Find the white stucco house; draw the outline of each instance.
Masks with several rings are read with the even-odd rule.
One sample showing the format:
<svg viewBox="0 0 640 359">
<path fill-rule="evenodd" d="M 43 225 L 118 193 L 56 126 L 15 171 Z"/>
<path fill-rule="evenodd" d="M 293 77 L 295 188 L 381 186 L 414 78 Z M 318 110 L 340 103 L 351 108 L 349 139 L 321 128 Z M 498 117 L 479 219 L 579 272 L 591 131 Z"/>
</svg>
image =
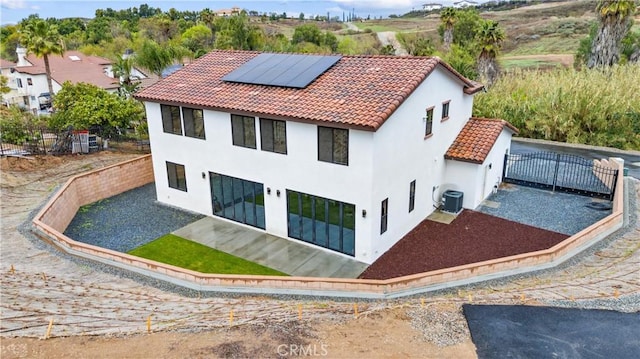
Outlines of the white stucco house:
<svg viewBox="0 0 640 359">
<path fill-rule="evenodd" d="M 474 94 L 483 89 L 482 85 L 465 78 L 437 57 L 352 56 L 332 56 L 277 54 L 241 51 L 213 51 L 136 95 L 145 103 L 158 201 L 207 215 L 254 227 L 271 234 L 338 252 L 370 264 L 440 206 L 442 193 L 448 189 L 463 192 L 463 207 L 475 208 L 501 180 L 503 158 L 515 129 L 503 120 L 470 118 Z"/>
<path fill-rule="evenodd" d="M 423 11 L 430 11 L 442 9 L 443 5 L 439 3 L 426 3 L 428 4 L 423 4 Z"/>
<path fill-rule="evenodd" d="M 92 84 L 111 92 L 115 92 L 119 87 L 119 79 L 115 77 L 112 68 L 112 60 L 96 56 L 88 56 L 78 51 L 67 51 L 62 55 L 50 55 L 49 60 L 54 94 L 60 90 L 64 82 L 78 83 L 82 82 Z M 25 48 L 18 47 L 16 51 L 18 60 L 10 69 L 9 82 L 16 91 L 4 97 L 7 102 L 30 110 L 39 111 L 49 107 L 50 98 L 48 96 L 49 91 L 44 63 L 44 59 L 28 53 Z M 132 78 L 143 81 L 145 85 L 148 85 L 149 76 L 139 70 L 134 68 L 132 72 Z"/>
<path fill-rule="evenodd" d="M 453 3 L 453 7 L 456 8 L 475 7 L 479 5 L 478 2 L 469 0 L 461 0 L 463 1 L 458 1 Z"/>
</svg>

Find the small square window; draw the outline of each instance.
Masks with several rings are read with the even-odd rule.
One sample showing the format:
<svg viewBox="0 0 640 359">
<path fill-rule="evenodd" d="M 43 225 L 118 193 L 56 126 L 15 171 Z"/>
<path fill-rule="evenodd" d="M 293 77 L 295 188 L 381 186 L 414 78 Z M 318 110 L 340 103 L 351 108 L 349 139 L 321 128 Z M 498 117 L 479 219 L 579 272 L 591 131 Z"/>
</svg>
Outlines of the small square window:
<svg viewBox="0 0 640 359">
<path fill-rule="evenodd" d="M 183 191 L 187 191 L 186 179 L 185 170 L 185 166 L 167 161 L 166 163 L 169 187 Z"/>
<path fill-rule="evenodd" d="M 233 145 L 238 146 L 256 149 L 256 142 L 255 119 L 254 117 L 248 116 L 235 115 L 231 114 L 232 132 L 232 139 Z"/>
<path fill-rule="evenodd" d="M 164 105 L 161 104 L 161 111 L 163 127 L 163 131 L 166 133 L 170 133 L 180 135 L 182 135 L 182 127 L 179 107 L 176 106 Z"/>
<path fill-rule="evenodd" d="M 33 85 L 32 80 L 32 78 L 27 78 L 27 83 L 30 87 L 31 86 Z"/>
</svg>

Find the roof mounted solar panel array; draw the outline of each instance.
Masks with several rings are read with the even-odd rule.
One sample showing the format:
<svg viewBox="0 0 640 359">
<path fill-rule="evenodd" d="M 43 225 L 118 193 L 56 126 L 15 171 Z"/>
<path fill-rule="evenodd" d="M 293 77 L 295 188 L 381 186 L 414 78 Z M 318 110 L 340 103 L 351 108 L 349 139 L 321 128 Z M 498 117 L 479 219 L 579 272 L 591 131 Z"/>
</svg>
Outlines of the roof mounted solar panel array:
<svg viewBox="0 0 640 359">
<path fill-rule="evenodd" d="M 317 78 L 325 72 L 341 59 L 341 56 L 306 55 L 294 54 L 277 54 L 267 53 L 260 54 L 222 78 L 225 81 L 250 84 L 274 86 L 298 88 L 305 88 Z"/>
</svg>

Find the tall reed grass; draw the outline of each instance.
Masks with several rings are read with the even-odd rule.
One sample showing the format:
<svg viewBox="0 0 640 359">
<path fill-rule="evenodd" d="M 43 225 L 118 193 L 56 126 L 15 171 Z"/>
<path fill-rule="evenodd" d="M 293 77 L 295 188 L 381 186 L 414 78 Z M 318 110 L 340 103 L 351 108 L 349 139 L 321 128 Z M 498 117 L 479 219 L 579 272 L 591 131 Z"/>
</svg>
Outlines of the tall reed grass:
<svg viewBox="0 0 640 359">
<path fill-rule="evenodd" d="M 586 69 L 579 71 L 571 69 L 560 69 L 547 72 L 515 69 L 507 73 L 485 93 L 477 94 L 474 102 L 474 116 L 501 118 L 510 122 L 520 130 L 520 136 L 525 137 L 612 147 L 623 149 L 640 149 L 640 63 L 603 69 Z"/>
</svg>

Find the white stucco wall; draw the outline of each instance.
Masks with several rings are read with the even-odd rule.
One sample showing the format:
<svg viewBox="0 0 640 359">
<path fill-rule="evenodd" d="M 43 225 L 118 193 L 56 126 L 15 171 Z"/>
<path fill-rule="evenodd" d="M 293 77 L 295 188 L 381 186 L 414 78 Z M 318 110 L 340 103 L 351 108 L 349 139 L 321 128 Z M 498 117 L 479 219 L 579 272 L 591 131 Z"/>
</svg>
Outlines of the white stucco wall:
<svg viewBox="0 0 640 359">
<path fill-rule="evenodd" d="M 434 209 L 432 198 L 432 190 L 434 186 L 441 186 L 445 173 L 444 154 L 471 115 L 473 97 L 464 94 L 461 82 L 439 66 L 391 116 L 387 121 L 374 135 L 373 169 L 374 179 L 372 196 L 373 208 L 366 210 L 372 215 L 368 217 L 372 227 L 372 251 L 369 255 L 373 260 L 382 254 L 429 215 Z M 380 234 L 381 202 L 388 197 L 388 227 L 386 233 Z M 432 136 L 425 138 L 425 124 L 426 109 L 434 106 Z M 416 192 L 415 209 L 409 214 L 409 188 L 411 180 L 416 180 Z M 449 119 L 442 122 L 442 104 L 449 100 Z"/>
<path fill-rule="evenodd" d="M 39 109 L 39 105 L 38 96 L 42 93 L 49 92 L 45 73 L 41 74 L 33 75 L 25 73 L 15 72 L 14 75 L 14 83 L 16 83 L 16 79 L 21 79 L 22 83 L 22 88 L 17 88 L 17 91 L 20 96 L 29 96 L 29 109 Z M 61 85 L 54 80 L 52 80 L 52 85 L 55 94 L 61 89 Z M 28 85 L 28 78 L 32 78 L 32 85 Z"/>
<path fill-rule="evenodd" d="M 360 215 L 363 208 L 370 208 L 370 198 L 372 178 L 371 132 L 349 130 L 349 166 L 317 161 L 317 126 L 312 124 L 286 121 L 287 141 L 287 155 L 260 150 L 259 122 L 256 118 L 257 149 L 233 146 L 230 113 L 204 110 L 206 140 L 164 133 L 162 128 L 160 105 L 146 102 L 146 106 L 158 200 L 162 202 L 212 216 L 209 171 L 262 183 L 271 189 L 271 195 L 265 195 L 266 232 L 287 238 L 287 210 L 286 189 L 294 190 L 356 205 L 356 259 L 365 260 L 361 253 L 370 252 L 367 248 L 368 240 L 371 236 L 367 220 Z M 165 160 L 185 165 L 188 193 L 168 187 Z M 280 196 L 275 195 L 279 189 Z"/>
<path fill-rule="evenodd" d="M 447 190 L 456 190 L 464 192 L 463 203 L 463 208 L 473 209 L 477 208 L 484 199 L 491 195 L 493 188 L 501 182 L 502 171 L 505 152 L 510 150 L 511 137 L 513 133 L 511 130 L 505 129 L 501 133 L 493 147 L 482 164 L 477 164 L 453 160 L 446 160 L 446 173 L 444 182 L 439 191 L 439 197 Z"/>
<path fill-rule="evenodd" d="M 210 188 L 208 171 L 263 183 L 265 188 L 271 188 L 271 195 L 265 195 L 266 232 L 287 238 L 287 225 L 286 190 L 288 189 L 354 204 L 356 227 L 355 258 L 370 264 L 429 215 L 435 208 L 432 198 L 433 188 L 439 193 L 445 181 L 446 166 L 444 154 L 471 115 L 473 96 L 463 94 L 462 83 L 439 66 L 392 115 L 377 132 L 349 130 L 349 166 L 317 161 L 317 128 L 315 124 L 287 121 L 287 155 L 260 150 L 259 122 L 256 118 L 257 150 L 232 145 L 231 119 L 229 113 L 204 110 L 206 140 L 164 133 L 159 104 L 146 102 L 146 106 L 157 191 L 159 201 L 207 215 L 212 215 Z M 185 165 L 188 193 L 168 187 L 165 160 Z M 388 230 L 380 235 L 380 219 L 381 203 L 387 197 L 389 202 Z M 426 108 L 434 106 L 433 135 L 424 138 Z M 414 210 L 409 214 L 409 183 L 416 179 L 416 197 Z M 450 100 L 448 121 L 441 121 L 442 103 Z M 364 209 L 367 213 L 366 217 L 361 216 Z M 275 195 L 279 189 L 282 195 Z"/>
</svg>

